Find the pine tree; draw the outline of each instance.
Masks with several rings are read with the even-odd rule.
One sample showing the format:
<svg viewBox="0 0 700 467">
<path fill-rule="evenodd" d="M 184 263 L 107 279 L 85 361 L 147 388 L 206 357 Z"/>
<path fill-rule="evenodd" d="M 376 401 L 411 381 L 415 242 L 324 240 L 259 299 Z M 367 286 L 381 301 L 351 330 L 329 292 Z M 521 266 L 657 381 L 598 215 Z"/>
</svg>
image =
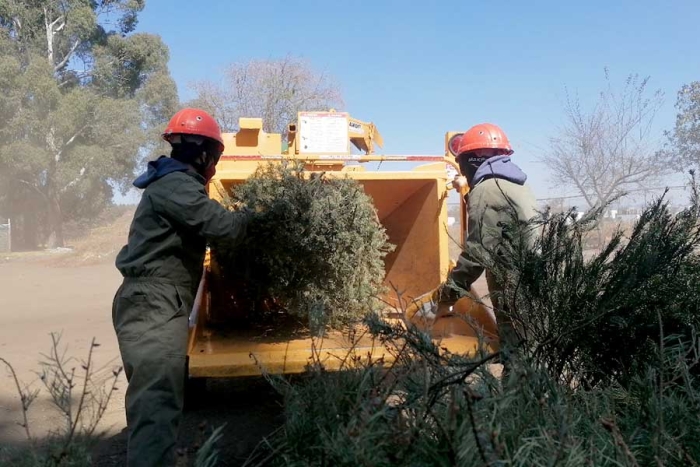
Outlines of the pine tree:
<svg viewBox="0 0 700 467">
<path fill-rule="evenodd" d="M 384 229 L 379 222 L 372 200 L 355 180 L 314 173 L 308 174 L 302 164 L 284 164 L 264 165 L 244 183 L 235 188 L 224 204 L 255 211 L 246 242 L 236 249 L 214 246 L 214 254 L 230 282 L 247 285 L 245 290 L 238 290 L 239 295 L 245 293 L 253 305 L 271 300 L 289 314 L 300 317 L 314 329 L 319 329 L 326 325 L 337 326 L 358 320 L 366 313 L 380 306 L 379 297 L 383 290 L 384 257 L 392 249 Z"/>
</svg>

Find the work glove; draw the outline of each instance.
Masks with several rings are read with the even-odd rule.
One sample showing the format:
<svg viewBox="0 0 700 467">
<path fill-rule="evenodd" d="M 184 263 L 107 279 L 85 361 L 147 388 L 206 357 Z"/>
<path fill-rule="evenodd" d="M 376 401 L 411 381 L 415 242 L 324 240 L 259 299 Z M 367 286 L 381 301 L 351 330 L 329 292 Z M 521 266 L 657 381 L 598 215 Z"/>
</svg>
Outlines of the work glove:
<svg viewBox="0 0 700 467">
<path fill-rule="evenodd" d="M 244 224 L 245 222 L 247 235 L 251 234 L 250 226 L 253 224 L 257 214 L 255 210 L 250 208 L 247 206 L 241 206 L 236 212 L 240 214 L 243 218 Z"/>
<path fill-rule="evenodd" d="M 437 317 L 444 316 L 448 316 L 453 314 L 453 307 L 457 301 L 466 296 L 468 296 L 468 292 L 455 284 L 449 277 L 448 280 L 440 285 L 433 295 L 432 301 L 435 303 L 434 310 Z"/>
<path fill-rule="evenodd" d="M 463 297 L 468 295 L 467 291 L 463 291 L 460 287 L 456 286 L 453 281 L 449 279 L 438 287 L 433 295 L 433 299 L 436 303 L 452 305 Z"/>
<path fill-rule="evenodd" d="M 438 317 L 450 316 L 454 314 L 453 309 L 454 302 L 439 302 L 435 300 L 431 300 L 422 304 L 418 311 L 416 313 L 415 317 L 425 322 L 434 322 Z"/>
<path fill-rule="evenodd" d="M 256 211 L 246 205 L 241 205 L 236 211 L 243 214 L 248 218 L 252 218 L 256 213 Z"/>
<path fill-rule="evenodd" d="M 422 304 L 416 315 L 417 318 L 427 322 L 432 322 L 437 318 L 445 316 L 449 316 L 453 314 L 453 305 L 461 298 L 468 294 L 461 292 L 459 287 L 449 280 L 440 285 L 431 296 L 430 300 Z"/>
<path fill-rule="evenodd" d="M 468 186 L 468 182 L 466 177 L 460 174 L 456 175 L 451 183 L 454 188 L 459 191 L 467 187 Z"/>
</svg>

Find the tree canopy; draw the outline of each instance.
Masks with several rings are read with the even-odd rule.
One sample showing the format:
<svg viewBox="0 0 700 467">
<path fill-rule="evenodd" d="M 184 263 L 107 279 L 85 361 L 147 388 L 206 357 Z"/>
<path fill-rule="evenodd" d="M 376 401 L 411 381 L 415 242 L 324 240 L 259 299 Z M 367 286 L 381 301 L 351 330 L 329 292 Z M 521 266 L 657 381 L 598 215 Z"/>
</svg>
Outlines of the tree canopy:
<svg viewBox="0 0 700 467">
<path fill-rule="evenodd" d="M 663 151 L 664 155 L 669 159 L 673 167 L 680 170 L 684 170 L 688 168 L 696 168 L 700 166 L 700 81 L 695 81 L 682 87 L 678 92 L 676 106 L 678 112 L 674 129 L 666 133 L 668 140 L 667 144 Z"/>
<path fill-rule="evenodd" d="M 169 51 L 158 35 L 135 32 L 138 16 L 146 3 L 142 0 L 52 0 L 36 1 L 0 0 L 0 81 L 3 91 L 0 95 L 0 212 L 13 219 L 23 246 L 32 247 L 42 244 L 55 247 L 64 245 L 63 226 L 65 221 L 90 219 L 111 202 L 115 189 L 125 191 L 132 179 L 136 165 L 153 149 L 156 141 L 153 133 L 178 107 L 177 91 L 167 66 Z"/>
</svg>

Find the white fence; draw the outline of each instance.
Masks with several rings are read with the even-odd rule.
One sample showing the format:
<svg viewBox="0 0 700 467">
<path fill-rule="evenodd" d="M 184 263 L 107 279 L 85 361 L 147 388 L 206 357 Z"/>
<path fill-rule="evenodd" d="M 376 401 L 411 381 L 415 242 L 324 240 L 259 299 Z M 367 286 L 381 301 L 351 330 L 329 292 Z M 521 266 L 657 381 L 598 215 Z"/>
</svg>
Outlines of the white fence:
<svg viewBox="0 0 700 467">
<path fill-rule="evenodd" d="M 8 252 L 12 251 L 12 229 L 11 220 L 7 218 L 7 222 L 3 224 L 0 224 L 0 252 Z"/>
</svg>

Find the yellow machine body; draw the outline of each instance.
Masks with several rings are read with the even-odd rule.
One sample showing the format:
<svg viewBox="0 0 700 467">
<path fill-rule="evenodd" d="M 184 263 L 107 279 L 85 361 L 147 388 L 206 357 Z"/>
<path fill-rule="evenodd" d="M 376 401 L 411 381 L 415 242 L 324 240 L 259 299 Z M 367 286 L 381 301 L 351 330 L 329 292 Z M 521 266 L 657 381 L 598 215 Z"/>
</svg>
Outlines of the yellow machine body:
<svg viewBox="0 0 700 467">
<path fill-rule="evenodd" d="M 385 259 L 385 283 L 392 291 L 384 297 L 387 319 L 412 322 L 424 327 L 441 346 L 453 352 L 474 353 L 480 344 L 476 327 L 480 328 L 488 339 L 492 350 L 498 347 L 495 323 L 491 315 L 483 305 L 466 298 L 456 304 L 452 315 L 425 320 L 416 312 L 446 278 L 452 264 L 448 252 L 450 240 L 447 229 L 447 199 L 451 186 L 447 168 L 455 165 L 452 156 L 382 156 L 373 154 L 375 144 L 382 146 L 381 136 L 374 125 L 356 120 L 345 114 L 338 114 L 349 127 L 348 150 L 329 154 L 304 154 L 302 146 L 306 137 L 297 124 L 290 125 L 286 135 L 265 133 L 260 119 L 240 118 L 238 133 L 223 134 L 226 149 L 217 167 L 217 173 L 208 186 L 209 197 L 219 200 L 236 185 L 242 183 L 255 172 L 259 165 L 291 159 L 303 160 L 308 172 L 325 172 L 328 176 L 348 177 L 358 182 L 373 201 L 379 218 L 395 248 Z M 358 328 L 344 332 L 330 332 L 323 339 L 310 337 L 308 333 L 282 325 L 269 329 L 254 329 L 227 324 L 228 318 L 236 313 L 222 296 L 225 292 L 214 255 L 207 255 L 204 274 L 190 321 L 188 360 L 190 377 L 233 377 L 258 375 L 265 371 L 273 373 L 302 373 L 312 361 L 319 361 L 328 369 L 338 369 L 349 354 L 364 359 L 392 361 L 392 354 L 363 329 Z M 368 170 L 361 164 L 374 161 L 411 161 L 424 163 L 410 170 Z M 350 153 L 349 144 L 366 153 L 361 155 Z M 465 209 L 462 201 L 461 225 L 466 225 Z M 304 113 L 298 119 L 303 126 L 308 120 Z M 401 292 L 401 304 L 397 299 L 394 286 Z M 318 117 L 336 117 L 332 111 Z"/>
</svg>

